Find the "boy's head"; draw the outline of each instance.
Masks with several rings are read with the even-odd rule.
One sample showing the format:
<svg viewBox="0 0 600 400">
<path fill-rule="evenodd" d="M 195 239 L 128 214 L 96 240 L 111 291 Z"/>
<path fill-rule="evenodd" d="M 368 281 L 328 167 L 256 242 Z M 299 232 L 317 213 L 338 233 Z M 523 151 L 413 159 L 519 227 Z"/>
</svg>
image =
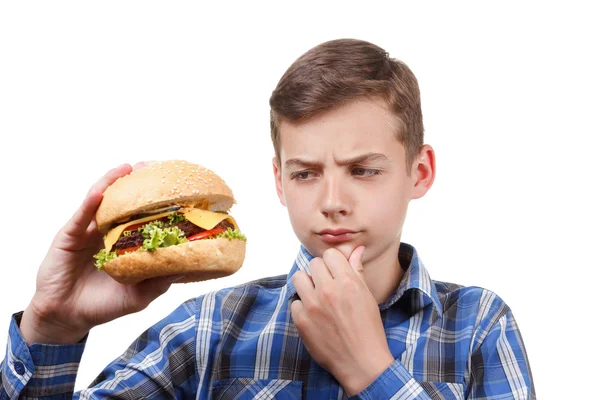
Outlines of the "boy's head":
<svg viewBox="0 0 600 400">
<path fill-rule="evenodd" d="M 423 128 L 418 85 L 415 77 L 405 64 L 389 58 L 384 50 L 368 42 L 344 39 L 327 42 L 310 50 L 293 63 L 281 79 L 271 98 L 271 133 L 276 155 L 273 162 L 278 194 L 282 203 L 287 206 L 293 229 L 304 246 L 315 256 L 320 256 L 328 247 L 337 247 L 347 258 L 358 245 L 366 245 L 363 261 L 396 261 L 401 232 L 409 201 L 424 195 L 433 182 L 435 167 L 433 151 L 430 146 L 423 145 Z"/>
<path fill-rule="evenodd" d="M 417 80 L 411 70 L 402 62 L 389 57 L 388 53 L 381 48 L 369 42 L 352 39 L 339 39 L 326 42 L 311 49 L 295 61 L 282 76 L 270 99 L 271 113 L 271 134 L 277 161 L 280 162 L 280 145 L 281 125 L 283 121 L 298 123 L 359 98 L 369 97 L 382 99 L 395 118 L 395 135 L 405 148 L 408 174 L 411 165 L 423 144 L 424 131 L 421 108 L 420 93 Z"/>
</svg>

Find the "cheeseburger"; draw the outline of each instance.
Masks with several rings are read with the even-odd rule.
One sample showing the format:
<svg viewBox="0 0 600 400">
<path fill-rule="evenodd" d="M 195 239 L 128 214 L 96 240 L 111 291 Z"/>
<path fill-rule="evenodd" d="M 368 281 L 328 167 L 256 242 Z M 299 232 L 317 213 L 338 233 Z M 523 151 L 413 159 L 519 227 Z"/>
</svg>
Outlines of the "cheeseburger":
<svg viewBox="0 0 600 400">
<path fill-rule="evenodd" d="M 107 188 L 96 214 L 97 229 L 104 234 L 104 248 L 94 256 L 97 268 L 105 271 L 118 282 L 132 284 L 152 277 L 172 275 L 184 275 L 176 283 L 181 283 L 212 279 L 233 274 L 241 267 L 245 256 L 246 238 L 240 231 L 236 222 L 227 212 L 235 201 L 231 190 L 220 177 L 207 168 L 184 161 L 175 161 L 154 162 L 119 179 Z"/>
</svg>

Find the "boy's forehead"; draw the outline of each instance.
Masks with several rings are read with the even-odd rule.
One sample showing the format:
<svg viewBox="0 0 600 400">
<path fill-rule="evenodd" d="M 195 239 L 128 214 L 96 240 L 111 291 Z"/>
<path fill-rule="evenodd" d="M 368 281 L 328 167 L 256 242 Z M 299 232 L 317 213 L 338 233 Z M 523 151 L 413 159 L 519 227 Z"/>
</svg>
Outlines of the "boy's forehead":
<svg viewBox="0 0 600 400">
<path fill-rule="evenodd" d="M 280 128 L 280 153 L 282 161 L 291 158 L 323 158 L 332 156 L 336 159 L 343 159 L 368 153 L 379 153 L 384 154 L 390 158 L 397 158 L 397 149 L 403 149 L 396 136 L 396 123 L 392 114 L 380 104 L 375 104 L 371 101 L 357 101 L 342 107 L 323 113 L 305 121 L 297 122 L 282 121 Z"/>
</svg>

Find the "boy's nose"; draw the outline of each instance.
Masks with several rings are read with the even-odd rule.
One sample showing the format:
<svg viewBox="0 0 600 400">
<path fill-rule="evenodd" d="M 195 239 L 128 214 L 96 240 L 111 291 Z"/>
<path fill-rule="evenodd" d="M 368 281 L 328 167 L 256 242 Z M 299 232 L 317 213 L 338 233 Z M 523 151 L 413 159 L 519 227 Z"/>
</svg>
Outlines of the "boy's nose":
<svg viewBox="0 0 600 400">
<path fill-rule="evenodd" d="M 351 210 L 347 193 L 345 193 L 343 186 L 339 179 L 332 177 L 331 178 L 324 180 L 324 193 L 321 208 L 321 212 L 325 217 L 332 218 L 339 216 L 345 216 L 349 214 Z"/>
</svg>

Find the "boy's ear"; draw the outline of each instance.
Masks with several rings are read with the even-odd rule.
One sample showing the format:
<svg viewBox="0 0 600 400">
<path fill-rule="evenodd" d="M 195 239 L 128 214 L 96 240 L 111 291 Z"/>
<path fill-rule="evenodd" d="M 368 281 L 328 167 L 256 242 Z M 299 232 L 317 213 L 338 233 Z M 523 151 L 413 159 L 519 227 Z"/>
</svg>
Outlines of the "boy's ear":
<svg viewBox="0 0 600 400">
<path fill-rule="evenodd" d="M 273 172 L 275 180 L 277 194 L 279 198 L 282 205 L 286 207 L 286 205 L 285 198 L 283 194 L 282 183 L 282 176 L 280 168 L 276 157 L 273 157 L 272 163 L 273 165 Z"/>
<path fill-rule="evenodd" d="M 418 155 L 413 164 L 411 172 L 411 176 L 414 182 L 411 199 L 417 199 L 423 197 L 428 191 L 434 182 L 436 171 L 435 155 L 433 148 L 429 145 L 423 145 Z"/>
</svg>

